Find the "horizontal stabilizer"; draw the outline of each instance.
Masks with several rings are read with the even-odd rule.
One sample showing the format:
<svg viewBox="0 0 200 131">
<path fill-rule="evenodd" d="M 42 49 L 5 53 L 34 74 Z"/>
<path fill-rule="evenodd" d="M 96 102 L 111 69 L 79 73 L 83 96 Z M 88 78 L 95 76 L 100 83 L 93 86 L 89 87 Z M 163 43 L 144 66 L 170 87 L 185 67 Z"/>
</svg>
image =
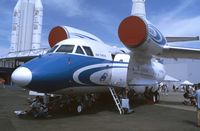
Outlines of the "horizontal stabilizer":
<svg viewBox="0 0 200 131">
<path fill-rule="evenodd" d="M 196 41 L 200 40 L 199 36 L 195 36 L 197 37 L 166 37 L 167 42 L 178 42 L 191 41 Z"/>
</svg>

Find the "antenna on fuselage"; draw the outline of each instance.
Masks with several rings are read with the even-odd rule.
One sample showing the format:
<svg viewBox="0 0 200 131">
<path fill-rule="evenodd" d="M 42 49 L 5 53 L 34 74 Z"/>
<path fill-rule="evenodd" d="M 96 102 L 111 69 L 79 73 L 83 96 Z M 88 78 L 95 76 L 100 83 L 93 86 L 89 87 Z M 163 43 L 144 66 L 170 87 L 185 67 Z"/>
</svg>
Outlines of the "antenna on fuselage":
<svg viewBox="0 0 200 131">
<path fill-rule="evenodd" d="M 132 8 L 131 15 L 136 16 L 143 17 L 141 18 L 146 18 L 145 2 L 145 0 L 132 0 L 133 3 Z"/>
</svg>

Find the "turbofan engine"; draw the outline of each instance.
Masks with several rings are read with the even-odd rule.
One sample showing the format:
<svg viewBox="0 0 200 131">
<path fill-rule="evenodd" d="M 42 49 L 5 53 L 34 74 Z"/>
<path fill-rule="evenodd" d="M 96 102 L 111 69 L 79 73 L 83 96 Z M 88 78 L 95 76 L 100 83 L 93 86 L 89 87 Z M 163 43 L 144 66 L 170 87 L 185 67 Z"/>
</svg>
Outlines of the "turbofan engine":
<svg viewBox="0 0 200 131">
<path fill-rule="evenodd" d="M 155 55 L 160 53 L 162 50 L 162 46 L 166 44 L 166 40 L 158 29 L 151 24 L 151 23 L 144 19 L 137 16 L 130 16 L 126 18 L 120 23 L 120 25 L 118 30 L 118 34 L 121 41 L 125 46 L 131 50 L 136 52 L 139 51 L 144 51 L 149 54 Z"/>
<path fill-rule="evenodd" d="M 50 47 L 52 47 L 58 43 L 59 42 L 66 39 L 73 38 L 77 38 L 88 39 L 100 42 L 102 42 L 102 40 L 101 40 L 97 37 L 96 36 L 84 31 L 74 28 L 67 26 L 57 26 L 55 27 L 50 31 L 49 36 L 48 38 Z"/>
</svg>

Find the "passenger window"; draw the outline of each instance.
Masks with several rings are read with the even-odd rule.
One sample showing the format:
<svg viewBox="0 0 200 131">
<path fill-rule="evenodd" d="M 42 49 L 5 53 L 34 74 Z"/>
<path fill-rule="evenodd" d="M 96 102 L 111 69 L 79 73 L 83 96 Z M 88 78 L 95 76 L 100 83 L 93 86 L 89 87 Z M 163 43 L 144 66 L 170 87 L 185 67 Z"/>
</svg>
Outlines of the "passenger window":
<svg viewBox="0 0 200 131">
<path fill-rule="evenodd" d="M 76 53 L 80 54 L 84 54 L 84 53 L 80 46 L 78 46 L 76 52 Z"/>
<path fill-rule="evenodd" d="M 90 47 L 83 46 L 83 47 L 85 51 L 88 56 L 94 56 L 92 51 Z"/>
<path fill-rule="evenodd" d="M 62 45 L 61 48 L 60 46 L 56 52 L 61 52 L 68 53 L 72 53 L 73 49 L 74 49 L 74 45 Z"/>
</svg>

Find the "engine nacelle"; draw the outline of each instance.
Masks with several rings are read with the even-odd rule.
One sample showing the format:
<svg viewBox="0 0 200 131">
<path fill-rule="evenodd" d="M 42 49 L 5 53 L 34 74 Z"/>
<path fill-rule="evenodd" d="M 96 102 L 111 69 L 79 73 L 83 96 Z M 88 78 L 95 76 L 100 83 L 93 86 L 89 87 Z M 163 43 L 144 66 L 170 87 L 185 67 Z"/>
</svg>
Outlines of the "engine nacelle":
<svg viewBox="0 0 200 131">
<path fill-rule="evenodd" d="M 73 38 L 80 38 L 93 40 L 95 41 L 102 42 L 102 40 L 101 40 L 97 37 L 87 32 L 74 28 L 67 26 L 59 26 L 55 27 L 50 31 L 49 36 L 48 38 L 50 47 L 52 47 L 59 42 L 66 39 Z"/>
<path fill-rule="evenodd" d="M 154 27 L 151 23 L 137 16 L 130 16 L 126 18 L 120 23 L 120 25 L 118 30 L 118 34 L 121 41 L 126 47 L 133 51 L 145 51 L 145 53 L 153 54 L 154 55 L 159 54 L 162 50 L 162 46 L 166 44 L 166 40 L 158 29 Z"/>
</svg>

